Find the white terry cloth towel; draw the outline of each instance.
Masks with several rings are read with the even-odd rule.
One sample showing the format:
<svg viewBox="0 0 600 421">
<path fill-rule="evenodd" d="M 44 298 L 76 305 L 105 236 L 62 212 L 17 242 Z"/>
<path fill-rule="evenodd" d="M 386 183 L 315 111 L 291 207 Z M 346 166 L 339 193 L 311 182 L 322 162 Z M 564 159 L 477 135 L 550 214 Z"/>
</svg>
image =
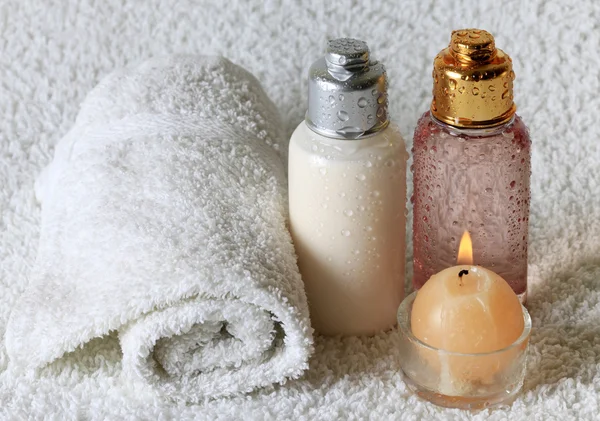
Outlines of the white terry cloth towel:
<svg viewBox="0 0 600 421">
<path fill-rule="evenodd" d="M 16 374 L 35 374 L 43 366 L 93 339 L 118 330 L 123 356 L 123 372 L 131 378 L 145 381 L 170 398 L 191 402 L 245 392 L 302 375 L 312 351 L 312 332 L 306 299 L 287 225 L 287 198 L 285 173 L 286 145 L 276 108 L 250 73 L 221 57 L 172 56 L 148 61 L 138 67 L 114 73 L 100 83 L 83 103 L 74 128 L 58 143 L 53 162 L 40 177 L 35 190 L 42 204 L 41 239 L 30 283 L 12 312 L 6 334 L 6 344 L 10 359 L 9 368 Z"/>
</svg>

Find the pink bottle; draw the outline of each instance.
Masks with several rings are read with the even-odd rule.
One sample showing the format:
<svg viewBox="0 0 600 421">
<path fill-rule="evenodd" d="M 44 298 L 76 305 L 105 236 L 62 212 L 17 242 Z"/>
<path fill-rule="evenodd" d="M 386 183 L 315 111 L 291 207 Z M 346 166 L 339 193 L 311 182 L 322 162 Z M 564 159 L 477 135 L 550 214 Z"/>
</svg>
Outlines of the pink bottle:
<svg viewBox="0 0 600 421">
<path fill-rule="evenodd" d="M 514 76 L 511 59 L 502 51 L 495 48 L 493 37 L 488 32 L 475 29 L 453 31 L 451 44 L 435 58 L 433 71 L 434 85 L 431 109 L 422 116 L 415 130 L 412 167 L 414 184 L 413 204 L 414 286 L 418 290 L 433 274 L 456 264 L 459 242 L 464 231 L 469 231 L 472 237 L 475 264 L 489 268 L 503 277 L 524 303 L 527 290 L 527 254 L 530 189 L 530 140 L 527 128 L 515 111 L 512 92 Z"/>
</svg>

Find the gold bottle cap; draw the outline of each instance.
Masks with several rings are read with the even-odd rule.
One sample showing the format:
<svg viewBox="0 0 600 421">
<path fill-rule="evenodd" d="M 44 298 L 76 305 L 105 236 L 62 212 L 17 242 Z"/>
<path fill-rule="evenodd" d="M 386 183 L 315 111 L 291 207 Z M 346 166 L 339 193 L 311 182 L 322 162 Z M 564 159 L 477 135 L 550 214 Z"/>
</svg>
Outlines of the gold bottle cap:
<svg viewBox="0 0 600 421">
<path fill-rule="evenodd" d="M 434 60 L 433 76 L 434 80 L 431 114 L 437 119 L 452 126 L 463 128 L 482 128 L 503 124 L 511 119 L 516 110 L 513 100 L 513 82 L 515 75 L 512 69 L 512 59 L 501 50 L 496 48 L 493 36 L 486 31 L 475 29 L 453 30 L 450 46 L 439 53 Z"/>
</svg>

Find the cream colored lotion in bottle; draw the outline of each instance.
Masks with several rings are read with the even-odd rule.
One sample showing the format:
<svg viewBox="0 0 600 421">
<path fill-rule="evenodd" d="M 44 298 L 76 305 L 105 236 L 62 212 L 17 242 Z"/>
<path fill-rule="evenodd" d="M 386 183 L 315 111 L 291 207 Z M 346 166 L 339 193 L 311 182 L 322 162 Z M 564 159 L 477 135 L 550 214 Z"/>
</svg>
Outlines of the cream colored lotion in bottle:
<svg viewBox="0 0 600 421">
<path fill-rule="evenodd" d="M 327 335 L 369 335 L 395 326 L 397 309 L 404 296 L 405 248 L 406 153 L 404 142 L 396 125 L 389 123 L 386 73 L 383 64 L 370 60 L 368 46 L 362 41 L 351 39 L 337 39 L 328 42 L 327 54 L 312 65 L 309 72 L 308 110 L 305 119 L 292 134 L 289 150 L 289 195 L 291 230 L 297 253 L 299 266 L 306 288 L 313 326 L 319 333 Z"/>
</svg>

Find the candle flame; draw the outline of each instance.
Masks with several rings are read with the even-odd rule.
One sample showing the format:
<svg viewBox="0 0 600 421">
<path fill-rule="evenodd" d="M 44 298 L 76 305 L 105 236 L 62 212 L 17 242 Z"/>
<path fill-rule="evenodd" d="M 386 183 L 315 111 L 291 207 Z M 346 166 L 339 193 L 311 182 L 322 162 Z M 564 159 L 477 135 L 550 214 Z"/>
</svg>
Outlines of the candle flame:
<svg viewBox="0 0 600 421">
<path fill-rule="evenodd" d="M 461 239 L 457 259 L 457 264 L 462 265 L 473 265 L 473 250 L 471 237 L 468 231 L 465 231 Z"/>
</svg>

